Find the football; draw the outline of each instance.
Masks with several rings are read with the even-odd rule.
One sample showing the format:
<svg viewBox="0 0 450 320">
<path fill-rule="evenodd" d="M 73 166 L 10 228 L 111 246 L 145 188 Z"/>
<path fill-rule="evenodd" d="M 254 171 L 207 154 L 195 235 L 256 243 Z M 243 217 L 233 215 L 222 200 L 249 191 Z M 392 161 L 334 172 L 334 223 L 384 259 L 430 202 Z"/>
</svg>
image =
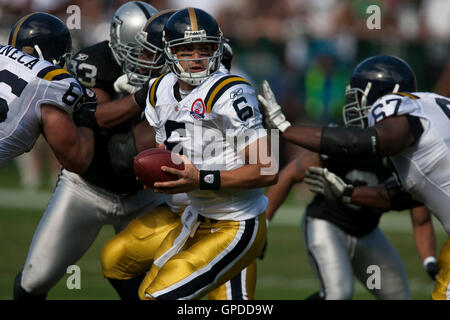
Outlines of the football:
<svg viewBox="0 0 450 320">
<path fill-rule="evenodd" d="M 181 163 L 177 164 L 172 161 L 172 156 L 179 157 L 168 150 L 157 148 L 152 148 L 143 151 L 136 156 L 133 163 L 134 171 L 139 181 L 148 187 L 153 187 L 155 182 L 163 182 L 176 180 L 177 176 L 162 171 L 160 167 L 165 166 L 175 168 L 180 170 L 184 170 L 184 164 L 180 157 L 179 162 Z"/>
</svg>

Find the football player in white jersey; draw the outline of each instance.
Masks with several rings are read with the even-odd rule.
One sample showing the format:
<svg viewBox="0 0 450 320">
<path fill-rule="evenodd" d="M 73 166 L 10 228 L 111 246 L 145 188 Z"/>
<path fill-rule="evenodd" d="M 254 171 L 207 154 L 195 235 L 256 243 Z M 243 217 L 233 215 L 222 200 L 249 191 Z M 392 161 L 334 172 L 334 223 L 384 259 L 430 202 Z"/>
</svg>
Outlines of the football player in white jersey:
<svg viewBox="0 0 450 320">
<path fill-rule="evenodd" d="M 268 122 L 280 130 L 282 138 L 316 152 L 332 155 L 347 155 L 357 157 L 389 156 L 405 190 L 416 200 L 423 203 L 439 220 L 446 231 L 450 234 L 450 215 L 448 211 L 450 204 L 450 129 L 448 131 L 450 114 L 450 99 L 433 93 L 417 92 L 415 73 L 406 62 L 397 57 L 380 55 L 368 58 L 360 63 L 354 70 L 346 94 L 347 102 L 343 110 L 347 128 L 293 126 L 286 120 L 267 83 L 263 83 L 264 97 L 258 97 L 268 116 Z M 315 190 L 330 195 L 336 190 L 344 202 L 362 205 L 372 205 L 376 207 L 389 207 L 389 194 L 385 186 L 354 188 L 342 182 L 325 169 L 310 168 L 310 183 L 316 186 Z M 441 251 L 438 261 L 440 272 L 432 295 L 432 299 L 441 299 L 450 298 L 450 242 L 449 239 Z M 337 189 L 327 188 L 338 185 Z"/>
<path fill-rule="evenodd" d="M 150 82 L 146 118 L 156 131 L 156 142 L 175 153 L 182 153 L 186 165 L 183 171 L 165 167 L 160 168 L 179 177 L 176 181 L 155 183 L 154 187 L 156 191 L 170 194 L 187 192 L 191 203 L 184 211 L 177 227 L 169 233 L 157 251 L 154 263 L 138 290 L 141 299 L 197 299 L 229 280 L 257 258 L 263 247 L 266 235 L 266 225 L 264 213 L 268 203 L 262 188 L 277 181 L 277 171 L 264 173 L 264 169 L 270 168 L 274 160 L 270 158 L 268 163 L 262 164 L 261 158 L 249 151 L 252 146 L 268 147 L 267 134 L 263 128 L 254 90 L 245 79 L 219 69 L 223 46 L 223 36 L 214 18 L 202 10 L 195 8 L 186 8 L 171 15 L 164 28 L 165 53 L 171 71 Z M 234 140 L 246 141 L 236 146 L 231 145 Z M 240 162 L 241 151 L 245 161 Z"/>
<path fill-rule="evenodd" d="M 107 41 L 84 49 L 76 55 L 78 63 L 71 62 L 78 81 L 97 93 L 101 98 L 94 115 L 96 122 L 93 128 L 95 144 L 93 157 L 86 170 L 80 173 L 75 173 L 62 169 L 52 195 L 35 232 L 23 267 L 16 277 L 13 295 L 15 299 L 33 299 L 45 298 L 46 294 L 66 273 L 67 267 L 76 263 L 89 248 L 104 225 L 112 225 L 117 232 L 124 228 L 130 220 L 153 209 L 164 202 L 164 198 L 150 190 L 143 190 L 143 185 L 137 181 L 133 172 L 120 174 L 112 167 L 108 150 L 109 142 L 114 135 L 128 133 L 141 119 L 138 109 L 142 112 L 145 107 L 146 89 L 143 93 L 143 109 L 124 103 L 120 104 L 124 109 L 137 108 L 132 118 L 122 116 L 112 104 L 116 103 L 113 84 L 123 71 L 121 66 L 115 59 L 115 53 L 111 48 L 123 48 L 116 54 L 121 57 L 126 48 L 133 45 L 135 35 L 157 11 L 149 4 L 138 2 L 129 2 L 116 9 L 110 29 L 118 32 L 111 32 L 112 44 Z M 111 114 L 123 123 L 107 126 L 109 130 L 99 126 L 104 124 L 105 114 Z M 38 21 L 32 20 L 34 16 L 30 16 L 21 26 L 30 23 L 30 29 L 39 27 Z M 134 100 L 129 96 L 121 100 Z M 95 74 L 86 70 L 98 70 Z"/>
<path fill-rule="evenodd" d="M 166 204 L 138 217 L 129 223 L 127 227 L 107 242 L 102 250 L 101 261 L 103 274 L 109 281 L 123 300 L 132 300 L 136 298 L 140 283 L 152 265 L 156 251 L 167 234 L 178 225 L 181 215 L 190 202 L 186 193 L 166 195 Z M 157 73 L 165 69 L 162 39 L 162 31 L 167 20 L 176 10 L 163 10 L 151 17 L 141 31 L 136 36 L 136 42 L 140 45 L 134 50 L 129 50 L 125 62 L 125 69 L 129 78 L 143 82 L 147 81 Z M 254 300 L 256 280 L 256 262 L 254 262 L 228 282 L 208 294 L 209 300 Z M 116 140 L 111 145 L 111 156 L 116 166 L 127 167 L 126 163 L 132 162 L 136 152 L 128 152 L 132 149 L 126 147 L 127 140 Z M 232 52 L 230 47 L 224 48 L 224 56 L 221 61 L 228 71 L 231 67 Z M 142 132 L 135 139 L 140 140 Z M 146 119 L 142 120 L 148 123 Z"/>
<path fill-rule="evenodd" d="M 19 20 L 12 29 L 9 40 L 9 45 L 1 45 L 0 50 L 0 168 L 4 166 L 8 160 L 32 149 L 37 139 L 42 132 L 60 163 L 68 170 L 76 172 L 84 172 L 89 164 L 93 155 L 93 134 L 91 130 L 85 127 L 77 128 L 72 118 L 72 114 L 85 101 L 84 92 L 81 86 L 67 71 L 61 68 L 70 54 L 71 46 L 71 37 L 69 31 L 62 21 L 51 15 L 43 13 L 33 13 Z M 29 25 L 34 22 L 40 25 L 39 32 L 31 33 Z M 91 91 L 92 97 L 92 107 L 95 111 L 95 96 Z"/>
</svg>

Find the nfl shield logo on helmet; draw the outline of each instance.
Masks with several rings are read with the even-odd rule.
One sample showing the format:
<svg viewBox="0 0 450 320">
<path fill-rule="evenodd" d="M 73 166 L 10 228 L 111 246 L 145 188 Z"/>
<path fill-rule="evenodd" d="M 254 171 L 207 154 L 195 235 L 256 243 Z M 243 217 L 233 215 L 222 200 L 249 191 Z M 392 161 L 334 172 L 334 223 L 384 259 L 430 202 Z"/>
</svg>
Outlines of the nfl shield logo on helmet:
<svg viewBox="0 0 450 320">
<path fill-rule="evenodd" d="M 202 99 L 198 99 L 196 100 L 195 100 L 191 107 L 191 111 L 190 113 L 193 118 L 199 120 L 204 118 L 204 114 L 206 109 L 205 106 L 205 105 Z"/>
</svg>

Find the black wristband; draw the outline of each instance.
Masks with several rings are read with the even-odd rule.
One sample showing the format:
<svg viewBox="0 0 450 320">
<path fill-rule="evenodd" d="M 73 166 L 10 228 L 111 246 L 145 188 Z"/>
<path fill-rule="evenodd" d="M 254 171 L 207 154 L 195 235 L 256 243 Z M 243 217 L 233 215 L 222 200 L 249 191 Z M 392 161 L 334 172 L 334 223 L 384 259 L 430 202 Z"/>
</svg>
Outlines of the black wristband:
<svg viewBox="0 0 450 320">
<path fill-rule="evenodd" d="M 146 100 L 149 89 L 149 81 L 146 81 L 142 88 L 135 92 L 134 95 L 134 99 L 136 103 L 142 111 L 144 111 L 146 107 Z"/>
<path fill-rule="evenodd" d="M 220 172 L 219 170 L 215 171 L 204 170 L 200 170 L 200 174 L 199 189 L 202 190 L 216 190 L 220 189 L 221 181 L 220 176 Z"/>
</svg>

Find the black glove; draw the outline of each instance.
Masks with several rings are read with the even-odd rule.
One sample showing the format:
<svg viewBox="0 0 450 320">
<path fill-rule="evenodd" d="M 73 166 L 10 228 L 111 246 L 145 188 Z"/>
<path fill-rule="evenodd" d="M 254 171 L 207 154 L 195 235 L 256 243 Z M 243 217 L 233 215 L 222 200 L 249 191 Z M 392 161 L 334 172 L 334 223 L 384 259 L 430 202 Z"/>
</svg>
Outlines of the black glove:
<svg viewBox="0 0 450 320">
<path fill-rule="evenodd" d="M 120 175 L 130 175 L 134 174 L 133 163 L 133 159 L 137 154 L 137 150 L 135 144 L 135 140 L 133 130 L 131 130 L 125 134 L 116 134 L 112 136 L 109 140 L 108 146 L 108 150 L 110 157 L 111 164 L 116 173 Z"/>
<path fill-rule="evenodd" d="M 73 119 L 75 123 L 78 127 L 86 127 L 90 128 L 95 131 L 99 129 L 99 127 L 95 117 L 95 113 L 97 105 L 97 98 L 94 92 L 88 88 L 83 87 L 84 94 L 82 100 L 81 98 L 80 107 L 75 110 L 73 114 Z"/>
<path fill-rule="evenodd" d="M 436 280 L 439 272 L 439 268 L 437 264 L 436 258 L 432 256 L 430 256 L 425 259 L 423 264 L 426 271 L 432 280 Z"/>
</svg>

